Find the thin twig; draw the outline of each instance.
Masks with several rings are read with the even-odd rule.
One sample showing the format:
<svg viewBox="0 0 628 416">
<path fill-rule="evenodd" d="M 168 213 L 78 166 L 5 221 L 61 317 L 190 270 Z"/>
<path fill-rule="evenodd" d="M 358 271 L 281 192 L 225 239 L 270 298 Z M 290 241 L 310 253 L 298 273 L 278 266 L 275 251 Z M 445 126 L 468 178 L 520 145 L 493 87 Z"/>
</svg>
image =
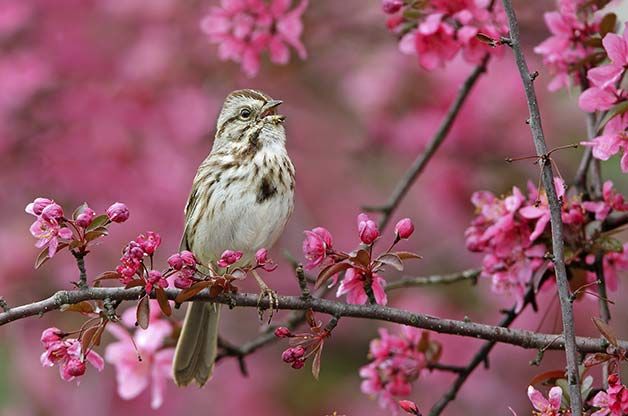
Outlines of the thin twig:
<svg viewBox="0 0 628 416">
<path fill-rule="evenodd" d="M 556 194 L 553 182 L 553 174 L 551 164 L 544 161 L 541 165 L 543 182 L 548 200 L 550 213 L 553 253 L 553 260 L 557 283 L 563 323 L 563 330 L 566 347 L 567 370 L 572 416 L 582 416 L 582 401 L 578 368 L 578 353 L 576 342 L 573 313 L 573 305 L 569 300 L 570 292 L 564 259 L 564 246 L 563 227 L 561 215 L 561 205 Z M 509 24 L 510 36 L 516 61 L 524 87 L 530 116 L 530 126 L 536 150 L 538 155 L 547 155 L 547 150 L 538 105 L 532 78 L 521 47 L 517 18 L 511 0 L 502 0 Z"/>
<path fill-rule="evenodd" d="M 310 299 L 311 295 L 308 286 L 308 282 L 302 264 L 298 264 L 295 268 L 295 272 L 301 293 L 301 298 L 304 300 Z"/>
<path fill-rule="evenodd" d="M 597 289 L 598 287 L 598 300 L 600 317 L 605 323 L 609 323 L 611 318 L 609 306 L 609 302 L 607 298 L 607 294 L 603 262 L 604 254 L 602 253 L 597 253 L 595 260 L 595 271 L 598 282 Z M 608 362 L 605 362 L 602 367 L 602 377 L 604 388 L 608 388 Z"/>
<path fill-rule="evenodd" d="M 378 227 L 383 230 L 388 223 L 392 214 L 417 178 L 422 172 L 442 143 L 447 136 L 454 122 L 469 94 L 479 78 L 481 74 L 485 72 L 487 64 L 490 58 L 488 53 L 474 69 L 461 86 L 457 95 L 448 110 L 437 131 L 427 145 L 425 149 L 415 160 L 412 165 L 397 185 L 390 197 L 385 205 L 377 207 L 364 207 L 364 209 L 372 211 L 378 211 L 383 214 Z"/>
<path fill-rule="evenodd" d="M 6 301 L 3 297 L 0 296 L 0 309 L 4 310 L 2 311 L 4 312 L 8 312 L 10 308 L 9 307 Z"/>
<path fill-rule="evenodd" d="M 72 251 L 72 253 L 76 260 L 77 266 L 79 270 L 79 280 L 77 283 L 78 288 L 83 290 L 88 288 L 87 279 L 87 275 L 85 265 L 85 259 L 84 261 L 85 254 L 84 252 Z"/>
<path fill-rule="evenodd" d="M 557 334 L 545 334 L 527 330 L 506 328 L 473 322 L 441 318 L 380 305 L 354 305 L 338 301 L 316 298 L 305 301 L 296 296 L 278 296 L 278 310 L 309 310 L 339 317 L 350 317 L 391 322 L 442 333 L 484 339 L 514 345 L 528 349 L 539 349 L 555 338 Z M 140 287 L 130 288 L 106 288 L 92 287 L 84 290 L 60 291 L 45 300 L 13 308 L 6 312 L 0 313 L 0 326 L 16 320 L 45 313 L 60 308 L 65 304 L 74 304 L 88 300 L 102 300 L 107 299 L 125 301 L 136 300 L 144 289 Z M 199 301 L 233 305 L 235 307 L 266 308 L 270 307 L 270 300 L 266 297 L 260 300 L 258 294 L 246 293 L 212 296 L 205 290 L 186 301 Z M 574 342 L 582 353 L 606 352 L 607 343 L 599 338 L 577 337 Z M 169 300 L 174 300 L 181 291 L 177 289 L 164 289 Z M 565 343 L 562 338 L 553 343 L 550 349 L 564 349 Z M 628 341 L 621 340 L 618 346 L 628 349 Z"/>
<path fill-rule="evenodd" d="M 390 291 L 402 288 L 430 285 L 443 284 L 450 284 L 469 280 L 475 284 L 482 271 L 478 269 L 470 269 L 459 272 L 441 275 L 436 275 L 413 277 L 406 277 L 386 284 L 385 290 Z"/>
</svg>

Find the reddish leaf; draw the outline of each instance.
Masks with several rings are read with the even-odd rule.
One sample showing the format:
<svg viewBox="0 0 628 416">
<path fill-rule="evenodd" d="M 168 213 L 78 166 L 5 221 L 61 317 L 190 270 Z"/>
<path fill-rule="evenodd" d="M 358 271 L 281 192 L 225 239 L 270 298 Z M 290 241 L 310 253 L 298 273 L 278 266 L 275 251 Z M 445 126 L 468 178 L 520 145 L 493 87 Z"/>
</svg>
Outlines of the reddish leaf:
<svg viewBox="0 0 628 416">
<path fill-rule="evenodd" d="M 361 268 L 366 268 L 369 266 L 370 262 L 370 257 L 369 253 L 365 250 L 364 249 L 360 249 L 349 257 L 349 261 L 353 263 L 355 265 L 363 267 Z"/>
<path fill-rule="evenodd" d="M 614 333 L 613 329 L 601 319 L 597 317 L 593 317 L 592 319 L 597 328 L 603 337 L 607 339 L 609 343 L 616 347 L 619 347 L 616 335 Z"/>
<path fill-rule="evenodd" d="M 138 304 L 136 314 L 136 321 L 140 328 L 147 329 L 149 325 L 150 309 L 149 302 L 149 298 L 146 294 L 145 296 L 141 298 Z"/>
<path fill-rule="evenodd" d="M 97 331 L 100 326 L 93 326 L 84 331 L 81 338 L 81 348 L 82 354 L 85 354 L 89 349 L 93 339 Z"/>
<path fill-rule="evenodd" d="M 201 282 L 198 282 L 192 285 L 190 288 L 182 290 L 175 299 L 175 303 L 180 304 L 191 298 L 207 287 L 211 286 L 211 282 L 205 281 Z"/>
<path fill-rule="evenodd" d="M 49 255 L 48 257 L 48 251 L 49 253 L 48 247 L 45 247 L 39 254 L 35 262 L 34 268 L 37 269 L 50 259 Z M 57 248 L 57 252 L 58 252 L 67 247 L 68 247 L 68 243 L 60 243 Z"/>
<path fill-rule="evenodd" d="M 396 255 L 402 260 L 411 259 L 422 259 L 423 257 L 415 253 L 404 251 L 401 251 L 393 253 Z"/>
<path fill-rule="evenodd" d="M 63 312 L 69 311 L 73 312 L 86 313 L 93 313 L 94 311 L 92 304 L 86 301 L 81 301 L 81 302 L 74 304 L 66 304 L 61 306 L 60 310 Z"/>
<path fill-rule="evenodd" d="M 590 354 L 586 356 L 583 362 L 584 366 L 588 368 L 598 365 L 607 361 L 613 358 L 611 355 L 602 353 L 596 353 L 594 354 Z"/>
<path fill-rule="evenodd" d="M 476 39 L 477 39 L 481 42 L 487 44 L 491 46 L 495 46 L 496 42 L 493 38 L 483 33 L 477 33 L 476 35 Z"/>
<path fill-rule="evenodd" d="M 125 284 L 125 289 L 133 288 L 134 287 L 143 286 L 145 285 L 145 281 L 142 279 L 135 279 L 131 281 L 126 285 Z"/>
<path fill-rule="evenodd" d="M 98 275 L 94 280 L 95 281 L 118 279 L 122 278 L 121 277 L 121 275 L 116 271 L 107 271 Z"/>
<path fill-rule="evenodd" d="M 321 364 L 321 360 L 323 344 L 322 341 L 317 348 L 317 350 L 314 356 L 312 364 L 312 372 L 313 376 L 317 381 L 319 378 L 320 368 Z"/>
<path fill-rule="evenodd" d="M 165 316 L 171 316 L 172 312 L 171 306 L 170 305 L 166 294 L 163 288 L 159 287 L 156 287 L 155 290 L 157 300 L 161 310 Z"/>
<path fill-rule="evenodd" d="M 393 267 L 397 270 L 399 271 L 403 271 L 403 263 L 399 256 L 393 253 L 387 253 L 389 254 L 384 254 L 377 258 L 376 262 L 377 261 L 383 264 L 388 265 Z"/>
<path fill-rule="evenodd" d="M 98 346 L 100 345 L 102 333 L 103 333 L 108 321 L 106 319 L 103 324 L 99 326 L 93 338 L 93 346 Z"/>
<path fill-rule="evenodd" d="M 319 274 L 316 280 L 314 288 L 317 289 L 321 286 L 330 278 L 334 275 L 338 273 L 346 270 L 352 267 L 350 264 L 345 262 L 336 263 L 323 269 Z"/>
<path fill-rule="evenodd" d="M 550 380 L 560 379 L 565 377 L 565 370 L 552 370 L 539 374 L 530 380 L 529 385 L 534 385 Z"/>
<path fill-rule="evenodd" d="M 600 23 L 600 37 L 603 38 L 609 33 L 614 32 L 617 20 L 617 17 L 615 13 L 607 13 L 602 19 Z"/>
</svg>

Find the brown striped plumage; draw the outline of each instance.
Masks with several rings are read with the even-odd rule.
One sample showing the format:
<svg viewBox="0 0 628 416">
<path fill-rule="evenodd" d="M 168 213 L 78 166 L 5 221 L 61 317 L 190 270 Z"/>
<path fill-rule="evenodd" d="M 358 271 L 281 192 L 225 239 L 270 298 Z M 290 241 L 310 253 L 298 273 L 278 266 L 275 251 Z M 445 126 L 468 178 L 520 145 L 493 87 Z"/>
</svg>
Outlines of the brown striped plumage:
<svg viewBox="0 0 628 416">
<path fill-rule="evenodd" d="M 231 93 L 226 99 L 217 121 L 216 134 L 212 150 L 200 166 L 194 179 L 191 193 L 185 210 L 186 220 L 181 247 L 193 252 L 203 265 L 214 264 L 226 249 L 241 251 L 245 253 L 238 265 L 246 265 L 253 261 L 255 253 L 259 248 L 270 248 L 280 235 L 293 209 L 294 177 L 294 167 L 288 156 L 285 145 L 284 117 L 276 114 L 275 109 L 282 102 L 274 100 L 264 93 L 253 90 L 239 90 Z M 173 370 L 175 381 L 178 385 L 186 385 L 193 381 L 202 386 L 211 375 L 216 352 L 216 341 L 219 310 L 215 305 L 195 304 L 189 308 L 175 355 Z"/>
</svg>

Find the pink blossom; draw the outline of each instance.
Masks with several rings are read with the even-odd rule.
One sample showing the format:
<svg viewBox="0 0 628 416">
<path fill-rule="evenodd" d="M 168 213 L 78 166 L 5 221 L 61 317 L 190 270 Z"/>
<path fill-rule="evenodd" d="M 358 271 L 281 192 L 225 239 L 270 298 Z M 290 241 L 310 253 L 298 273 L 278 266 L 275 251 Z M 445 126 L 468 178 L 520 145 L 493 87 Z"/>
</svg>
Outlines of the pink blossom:
<svg viewBox="0 0 628 416">
<path fill-rule="evenodd" d="M 590 415 L 592 416 L 604 416 L 608 415 L 615 416 L 622 416 L 628 413 L 628 388 L 620 382 L 619 376 L 616 374 L 611 374 L 608 378 L 609 388 L 605 391 L 598 392 L 591 402 L 591 405 L 599 409 L 595 412 Z"/>
<path fill-rule="evenodd" d="M 586 201 L 582 203 L 583 206 L 586 210 L 595 214 L 595 219 L 602 221 L 606 219 L 606 218 L 612 210 L 619 211 L 628 211 L 628 203 L 625 202 L 623 195 L 614 190 L 612 181 L 608 180 L 603 185 L 602 201 Z"/>
<path fill-rule="evenodd" d="M 569 86 L 571 74 L 578 77 L 578 73 L 573 73 L 573 68 L 587 57 L 595 52 L 594 48 L 587 45 L 586 41 L 599 32 L 599 19 L 592 13 L 595 9 L 593 4 L 591 9 L 582 10 L 578 12 L 571 0 L 558 0 L 559 11 L 544 13 L 545 22 L 551 33 L 550 37 L 534 48 L 535 52 L 543 56 L 543 63 L 549 67 L 554 76 L 548 87 L 550 91 L 555 91 L 563 87 Z"/>
<path fill-rule="evenodd" d="M 174 285 L 176 288 L 183 289 L 189 288 L 194 282 L 193 278 L 195 273 L 193 269 L 188 268 L 184 268 L 175 274 Z"/>
<path fill-rule="evenodd" d="M 187 250 L 186 250 L 176 253 L 170 256 L 167 261 L 170 267 L 176 270 L 180 270 L 185 267 L 195 268 L 197 263 L 198 263 L 196 258 L 193 253 Z"/>
<path fill-rule="evenodd" d="M 603 134 L 595 138 L 591 141 L 581 142 L 584 146 L 592 146 L 593 157 L 602 160 L 607 160 L 612 156 L 622 151 L 623 153 L 620 163 L 620 166 L 623 172 L 628 172 L 628 136 L 625 131 L 628 127 L 628 113 L 621 115 L 617 115 L 610 119 L 604 128 Z"/>
<path fill-rule="evenodd" d="M 269 257 L 267 249 L 262 248 L 257 251 L 255 256 L 256 258 L 256 265 L 269 272 L 274 271 L 278 267 Z"/>
<path fill-rule="evenodd" d="M 369 355 L 372 361 L 360 369 L 360 375 L 363 379 L 361 386 L 362 393 L 376 397 L 380 406 L 396 413 L 400 405 L 395 401 L 395 397 L 405 397 L 411 393 L 411 385 L 420 375 L 423 369 L 427 368 L 429 351 L 440 348 L 435 342 L 429 341 L 428 334 L 414 328 L 403 326 L 401 334 L 392 334 L 381 327 L 379 331 L 380 337 L 372 340 L 370 344 Z"/>
<path fill-rule="evenodd" d="M 53 202 L 53 203 L 46 205 L 43 209 L 41 213 L 41 218 L 47 221 L 54 220 L 59 220 L 65 215 L 61 206 Z"/>
<path fill-rule="evenodd" d="M 168 287 L 168 281 L 164 277 L 162 273 L 156 270 L 151 270 L 148 272 L 148 276 L 146 280 L 145 289 L 147 293 L 151 293 L 154 286 L 155 287 L 159 287 L 164 288 Z"/>
<path fill-rule="evenodd" d="M 364 287 L 367 280 L 365 273 L 355 268 L 351 268 L 346 271 L 345 276 L 337 290 L 336 296 L 339 297 L 344 294 L 347 295 L 346 299 L 347 303 L 354 304 L 364 304 L 368 302 L 368 297 Z M 386 282 L 382 277 L 374 273 L 371 279 L 371 286 L 376 303 L 383 305 L 387 305 L 387 297 L 384 289 Z"/>
<path fill-rule="evenodd" d="M 413 234 L 414 230 L 414 226 L 412 222 L 409 218 L 404 218 L 398 222 L 395 226 L 395 234 L 401 239 L 407 239 Z"/>
<path fill-rule="evenodd" d="M 108 218 L 113 222 L 120 223 L 125 222 L 129 218 L 130 214 L 128 207 L 124 203 L 116 202 L 109 207 L 106 211 Z"/>
<path fill-rule="evenodd" d="M 152 255 L 160 244 L 161 243 L 161 239 L 160 235 L 152 231 L 148 231 L 145 236 L 144 234 L 140 234 L 136 239 L 136 241 L 144 251 L 147 255 Z"/>
<path fill-rule="evenodd" d="M 167 380 L 171 379 L 171 370 L 174 348 L 164 348 L 164 341 L 172 334 L 172 327 L 167 321 L 161 320 L 152 321 L 146 330 L 136 330 L 132 338 L 126 329 L 116 324 L 107 325 L 107 329 L 119 340 L 108 345 L 105 354 L 106 361 L 115 366 L 118 394 L 122 399 L 127 400 L 137 397 L 140 393 L 151 385 L 151 407 L 155 409 L 160 407 L 163 402 L 163 396 Z M 137 347 L 136 351 L 133 345 L 133 340 Z"/>
<path fill-rule="evenodd" d="M 393 14 L 397 12 L 402 8 L 403 4 L 404 4 L 402 0 L 382 0 L 382 9 L 384 13 L 389 14 Z"/>
<path fill-rule="evenodd" d="M 529 385 L 527 394 L 534 408 L 539 412 L 539 416 L 559 416 L 562 396 L 562 390 L 560 387 L 556 386 L 550 389 L 549 394 L 547 399 L 537 390 L 533 387 Z"/>
<path fill-rule="evenodd" d="M 307 54 L 300 38 L 303 31 L 303 27 L 301 19 L 307 5 L 307 0 L 302 1 L 290 10 L 291 0 L 274 0 L 267 2 L 260 0 L 224 0 L 220 7 L 213 7 L 201 22 L 201 29 L 208 37 L 210 42 L 219 44 L 218 55 L 221 60 L 231 60 L 240 64 L 242 69 L 248 77 L 253 77 L 258 73 L 261 61 L 261 53 L 268 52 L 273 63 L 280 64 L 286 64 L 289 60 L 289 47 L 293 47 L 301 59 L 305 59 Z"/>
<path fill-rule="evenodd" d="M 63 332 L 59 329 L 55 327 L 50 327 L 43 331 L 41 337 L 41 342 L 46 348 L 54 343 L 62 340 Z"/>
<path fill-rule="evenodd" d="M 57 221 L 51 218 L 46 221 L 43 217 L 39 218 L 31 225 L 30 230 L 31 234 L 39 241 L 34 245 L 38 248 L 48 247 L 48 256 L 52 257 L 56 254 L 60 240 L 70 240 L 72 237 L 72 231 L 66 227 L 61 227 Z"/>
<path fill-rule="evenodd" d="M 317 227 L 309 231 L 305 231 L 306 236 L 303 242 L 303 252 L 307 262 L 305 266 L 306 269 L 311 269 L 323 263 L 332 248 L 332 236 L 329 231 L 322 227 Z"/>
<path fill-rule="evenodd" d="M 628 271 L 628 243 L 625 243 L 622 247 L 622 252 L 609 252 L 603 255 L 603 261 L 602 259 L 605 284 L 610 291 L 617 291 L 619 283 L 619 278 L 618 273 Z M 597 281 L 597 275 L 593 272 L 587 272 L 587 281 L 591 283 Z M 593 265 L 595 261 L 595 255 L 588 255 L 585 260 L 588 265 Z"/>
<path fill-rule="evenodd" d="M 217 263 L 219 267 L 225 268 L 237 262 L 243 255 L 242 251 L 225 250 L 222 254 L 220 259 Z"/>
<path fill-rule="evenodd" d="M 45 367 L 51 367 L 58 364 L 61 378 L 65 381 L 71 381 L 85 373 L 86 369 L 81 350 L 81 343 L 76 339 L 70 338 L 63 340 L 60 339 L 55 341 L 51 338 L 56 334 L 62 333 L 56 328 L 49 328 L 42 333 L 42 342 L 46 350 L 40 357 L 41 364 Z M 100 372 L 104 367 L 104 362 L 101 356 L 90 349 L 86 354 L 85 359 Z"/>
<path fill-rule="evenodd" d="M 275 329 L 274 334 L 275 336 L 279 338 L 283 338 L 290 337 L 291 335 L 291 331 L 286 327 L 279 327 Z"/>
</svg>

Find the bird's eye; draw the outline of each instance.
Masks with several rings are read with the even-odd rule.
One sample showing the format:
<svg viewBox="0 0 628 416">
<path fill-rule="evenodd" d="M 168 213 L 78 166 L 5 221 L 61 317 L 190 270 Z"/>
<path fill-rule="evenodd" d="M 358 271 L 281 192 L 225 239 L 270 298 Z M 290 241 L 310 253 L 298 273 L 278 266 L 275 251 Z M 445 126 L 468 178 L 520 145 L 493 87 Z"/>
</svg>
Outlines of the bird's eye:
<svg viewBox="0 0 628 416">
<path fill-rule="evenodd" d="M 248 119 L 251 115 L 252 113 L 250 109 L 248 108 L 244 108 L 240 110 L 240 117 L 243 119 Z"/>
</svg>

